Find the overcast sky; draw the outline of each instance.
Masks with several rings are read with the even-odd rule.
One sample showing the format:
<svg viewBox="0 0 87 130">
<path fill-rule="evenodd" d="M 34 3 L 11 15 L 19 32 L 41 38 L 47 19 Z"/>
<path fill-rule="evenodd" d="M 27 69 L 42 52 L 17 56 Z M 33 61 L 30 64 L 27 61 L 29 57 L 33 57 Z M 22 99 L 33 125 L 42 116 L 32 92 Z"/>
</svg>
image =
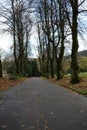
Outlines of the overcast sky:
<svg viewBox="0 0 87 130">
<path fill-rule="evenodd" d="M 12 46 L 12 40 L 10 35 L 8 34 L 1 34 L 0 32 L 0 48 L 1 48 L 7 52 L 10 51 L 10 47 Z M 34 52 L 34 56 L 38 54 L 35 54 L 38 52 L 35 51 L 37 44 L 37 40 L 38 42 L 37 37 L 35 30 L 33 30 L 31 40 L 30 40 L 32 45 L 33 45 Z M 79 38 L 80 47 L 79 45 L 79 51 L 86 49 L 87 49 L 87 33 L 84 34 L 85 40 L 82 40 L 82 38 Z M 87 27 L 87 17 L 86 19 L 87 16 L 83 17 L 83 15 L 81 21 L 84 20 L 85 21 L 86 29 Z M 0 2 L 4 2 L 4 0 L 0 0 Z M 86 4 L 87 4 L 87 0 L 86 0 Z M 1 25 L 0 27 L 1 29 Z"/>
</svg>

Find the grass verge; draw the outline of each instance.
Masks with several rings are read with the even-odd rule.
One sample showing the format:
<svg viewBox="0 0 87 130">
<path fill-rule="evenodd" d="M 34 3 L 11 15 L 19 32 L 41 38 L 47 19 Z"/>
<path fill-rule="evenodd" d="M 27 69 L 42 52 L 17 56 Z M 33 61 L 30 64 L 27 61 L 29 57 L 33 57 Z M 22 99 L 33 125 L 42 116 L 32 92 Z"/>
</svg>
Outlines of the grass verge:
<svg viewBox="0 0 87 130">
<path fill-rule="evenodd" d="M 83 95 L 87 95 L 87 72 L 83 73 L 80 73 L 79 75 L 80 79 L 80 83 L 76 84 L 71 84 L 70 79 L 70 75 L 65 75 L 63 79 L 59 80 L 57 80 L 54 78 L 55 79 L 51 79 L 49 80 L 57 84 L 58 85 L 62 86 L 63 87 L 71 90 Z"/>
</svg>

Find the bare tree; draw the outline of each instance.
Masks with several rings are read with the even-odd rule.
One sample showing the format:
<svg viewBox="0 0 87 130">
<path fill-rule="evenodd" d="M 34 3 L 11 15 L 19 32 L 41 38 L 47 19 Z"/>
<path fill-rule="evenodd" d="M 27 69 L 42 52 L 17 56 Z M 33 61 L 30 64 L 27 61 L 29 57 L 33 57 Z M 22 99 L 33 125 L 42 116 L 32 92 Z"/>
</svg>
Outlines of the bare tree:
<svg viewBox="0 0 87 130">
<path fill-rule="evenodd" d="M 62 74 L 62 63 L 64 52 L 64 41 L 67 35 L 67 32 L 65 35 L 66 29 L 66 16 L 64 6 L 64 1 L 62 0 L 63 1 L 57 0 L 58 1 L 54 0 L 47 1 L 45 0 L 40 0 L 39 13 L 40 14 L 39 17 L 40 19 L 39 20 L 42 24 L 42 29 L 44 33 L 47 37 L 46 47 L 47 49 L 47 70 L 46 70 L 48 74 L 50 72 L 51 77 L 54 77 L 54 70 L 55 66 L 54 68 L 55 60 L 56 60 L 57 67 L 56 68 L 57 74 L 56 72 L 57 76 L 57 79 L 61 79 L 63 75 Z"/>
<path fill-rule="evenodd" d="M 39 42 L 38 53 L 39 51 L 39 57 L 40 69 L 42 76 L 44 76 L 45 78 L 46 72 L 46 37 L 43 33 L 42 29 L 40 28 L 42 27 L 40 22 L 39 24 L 38 22 L 37 27 L 37 29 Z"/>
<path fill-rule="evenodd" d="M 80 6 L 86 1 L 84 0 L 80 0 L 82 1 L 76 0 L 77 1 L 72 0 L 68 0 L 66 3 L 66 8 L 67 12 L 66 10 L 67 18 L 69 23 L 70 29 L 71 27 L 72 37 L 72 45 L 71 60 L 71 67 L 72 71 L 71 75 L 72 73 L 71 82 L 73 83 L 77 83 L 81 80 L 79 80 L 78 71 L 79 70 L 78 65 L 77 55 L 78 51 L 79 44 L 78 43 L 78 32 L 79 34 L 78 29 L 78 25 L 79 27 L 78 22 L 78 17 L 79 13 L 86 11 L 86 10 L 81 9 L 79 12 L 79 10 Z M 71 10 L 71 14 L 70 12 Z"/>
<path fill-rule="evenodd" d="M 27 2 L 26 0 L 9 0 L 7 6 L 1 5 L 2 8 L 1 9 L 0 16 L 5 19 L 4 22 L 2 20 L 2 24 L 5 24 L 7 27 L 7 29 L 3 31 L 9 31 L 13 38 L 13 48 L 14 56 L 15 60 L 16 70 L 17 75 L 22 74 L 24 74 L 26 61 L 28 56 L 28 50 L 27 52 L 28 48 L 29 40 L 30 36 L 31 26 L 30 9 L 31 10 L 29 7 L 31 6 L 32 2 L 32 1 Z"/>
</svg>

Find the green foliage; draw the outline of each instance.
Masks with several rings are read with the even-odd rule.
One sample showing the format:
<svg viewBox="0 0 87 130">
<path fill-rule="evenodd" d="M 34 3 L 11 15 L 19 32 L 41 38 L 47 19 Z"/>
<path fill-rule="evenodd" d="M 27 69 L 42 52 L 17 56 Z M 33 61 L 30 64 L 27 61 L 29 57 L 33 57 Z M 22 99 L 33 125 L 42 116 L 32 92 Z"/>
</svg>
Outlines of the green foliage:
<svg viewBox="0 0 87 130">
<path fill-rule="evenodd" d="M 8 62 L 7 71 L 8 74 L 12 75 L 16 75 L 16 68 L 14 62 Z"/>
<path fill-rule="evenodd" d="M 81 72 L 87 72 L 87 57 L 85 56 L 80 57 L 78 58 L 79 72 L 81 76 L 81 77 L 84 76 L 82 77 L 86 76 L 87 73 L 80 73 Z M 71 74 L 70 76 L 71 72 L 70 60 L 68 59 L 69 60 L 64 60 L 63 63 L 63 69 L 66 76 L 68 76 L 68 73 L 70 78 Z"/>
<path fill-rule="evenodd" d="M 82 89 L 78 88 L 78 89 L 74 87 L 70 87 L 71 90 L 75 91 L 80 94 L 85 95 L 87 95 L 87 89 Z"/>
<path fill-rule="evenodd" d="M 79 75 L 80 78 L 87 78 L 87 72 L 80 72 Z M 70 79 L 71 78 L 71 74 L 65 74 L 64 77 Z"/>
<path fill-rule="evenodd" d="M 18 76 L 15 74 L 11 74 L 9 78 L 9 79 L 14 80 L 18 80 Z"/>
<path fill-rule="evenodd" d="M 87 57 L 86 56 L 82 56 L 81 58 L 80 56 L 78 63 L 79 61 L 79 71 L 82 72 L 87 72 Z"/>
<path fill-rule="evenodd" d="M 64 77 L 70 79 L 71 78 L 71 74 L 65 74 Z"/>
<path fill-rule="evenodd" d="M 13 80 L 19 79 L 17 78 L 20 77 L 34 76 L 39 76 L 40 74 L 39 69 L 37 68 L 39 68 L 37 63 L 37 59 L 27 59 L 26 64 L 24 67 L 24 69 L 23 74 L 21 71 L 18 75 L 16 72 L 16 67 L 14 61 L 11 61 L 3 62 L 3 68 L 7 70 L 7 74 L 11 76 L 8 77 Z"/>
<path fill-rule="evenodd" d="M 40 76 L 39 68 L 38 67 L 37 60 L 35 59 L 31 59 L 27 61 L 27 64 L 25 69 L 25 73 L 28 77 L 35 76 Z"/>
<path fill-rule="evenodd" d="M 71 65 L 69 58 L 68 61 L 66 58 L 63 62 L 63 70 L 65 74 L 70 74 L 71 72 L 70 64 Z"/>
<path fill-rule="evenodd" d="M 79 75 L 81 78 L 87 78 L 87 72 L 80 72 Z"/>
</svg>

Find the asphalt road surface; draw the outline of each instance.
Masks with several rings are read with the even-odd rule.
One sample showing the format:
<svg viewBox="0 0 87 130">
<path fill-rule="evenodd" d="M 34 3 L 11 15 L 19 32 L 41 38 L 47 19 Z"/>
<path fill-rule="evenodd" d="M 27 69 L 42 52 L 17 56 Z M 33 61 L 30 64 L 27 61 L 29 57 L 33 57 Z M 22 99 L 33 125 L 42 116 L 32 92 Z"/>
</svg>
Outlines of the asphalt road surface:
<svg viewBox="0 0 87 130">
<path fill-rule="evenodd" d="M 0 92 L 0 130 L 87 130 L 87 98 L 81 95 L 75 93 L 71 91 L 58 86 L 43 79 L 39 78 L 30 78 L 30 79 L 19 85 L 15 87 L 11 88 L 6 91 L 2 92 Z"/>
</svg>

